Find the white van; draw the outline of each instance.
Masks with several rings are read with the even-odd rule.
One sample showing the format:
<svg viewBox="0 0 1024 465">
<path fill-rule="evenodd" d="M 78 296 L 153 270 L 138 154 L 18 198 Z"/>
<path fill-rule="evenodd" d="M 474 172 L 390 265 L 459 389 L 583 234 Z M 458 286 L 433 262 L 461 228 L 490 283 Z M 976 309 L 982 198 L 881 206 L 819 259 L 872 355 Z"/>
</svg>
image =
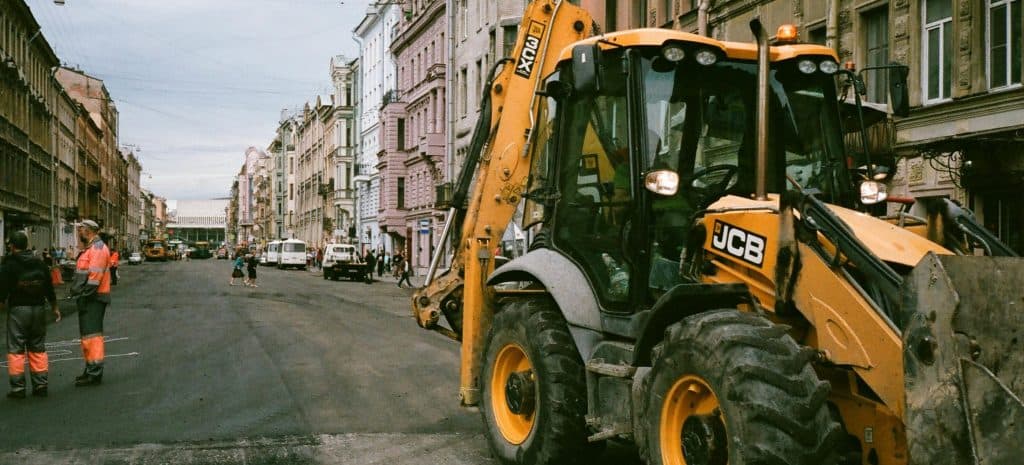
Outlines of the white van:
<svg viewBox="0 0 1024 465">
<path fill-rule="evenodd" d="M 306 243 L 300 240 L 294 239 L 289 239 L 281 242 L 279 257 L 277 264 L 277 268 L 296 267 L 306 271 L 307 265 Z"/>
<path fill-rule="evenodd" d="M 268 245 L 265 253 L 266 257 L 266 265 L 277 265 L 280 255 L 281 241 L 271 241 Z"/>
</svg>

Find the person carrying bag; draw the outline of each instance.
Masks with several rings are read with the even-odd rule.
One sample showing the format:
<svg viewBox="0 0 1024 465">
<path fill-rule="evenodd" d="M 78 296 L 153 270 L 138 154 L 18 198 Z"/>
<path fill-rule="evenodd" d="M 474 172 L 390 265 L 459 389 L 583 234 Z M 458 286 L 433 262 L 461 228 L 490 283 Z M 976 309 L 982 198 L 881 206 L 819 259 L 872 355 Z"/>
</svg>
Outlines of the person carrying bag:
<svg viewBox="0 0 1024 465">
<path fill-rule="evenodd" d="M 229 285 L 234 286 L 235 284 L 235 279 L 244 277 L 243 268 L 245 265 L 244 259 L 241 251 L 236 253 L 235 260 L 233 264 L 233 268 Z"/>
</svg>

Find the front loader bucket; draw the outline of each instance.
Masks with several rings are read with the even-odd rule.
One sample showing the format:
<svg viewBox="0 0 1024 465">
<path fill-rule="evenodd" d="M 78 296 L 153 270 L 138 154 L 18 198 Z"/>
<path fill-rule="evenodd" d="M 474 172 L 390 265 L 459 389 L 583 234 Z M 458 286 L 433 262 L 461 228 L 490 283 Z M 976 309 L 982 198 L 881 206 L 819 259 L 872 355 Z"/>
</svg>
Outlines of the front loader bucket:
<svg viewBox="0 0 1024 465">
<path fill-rule="evenodd" d="M 911 464 L 954 465 L 1014 465 L 1024 463 L 1024 365 L 1024 259 L 1007 257 L 943 256 L 928 254 L 904 281 L 901 310 L 896 324 L 903 329 L 906 399 L 906 431 Z"/>
</svg>

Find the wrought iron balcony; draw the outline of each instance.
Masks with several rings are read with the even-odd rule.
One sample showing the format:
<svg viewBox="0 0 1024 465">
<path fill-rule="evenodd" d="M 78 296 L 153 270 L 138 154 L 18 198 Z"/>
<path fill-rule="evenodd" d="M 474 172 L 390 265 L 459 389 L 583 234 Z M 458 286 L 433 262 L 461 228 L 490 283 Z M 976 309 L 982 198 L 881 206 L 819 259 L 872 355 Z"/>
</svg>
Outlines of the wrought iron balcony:
<svg viewBox="0 0 1024 465">
<path fill-rule="evenodd" d="M 382 100 L 382 106 L 385 106 L 391 103 L 397 103 L 401 102 L 402 94 L 397 90 L 393 89 L 385 93 Z"/>
</svg>

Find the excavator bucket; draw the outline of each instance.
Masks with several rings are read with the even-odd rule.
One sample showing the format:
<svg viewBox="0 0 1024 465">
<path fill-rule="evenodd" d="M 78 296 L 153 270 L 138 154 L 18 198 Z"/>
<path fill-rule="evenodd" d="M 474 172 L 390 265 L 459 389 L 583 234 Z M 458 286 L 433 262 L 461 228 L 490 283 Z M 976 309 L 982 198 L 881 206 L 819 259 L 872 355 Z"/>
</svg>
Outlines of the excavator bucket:
<svg viewBox="0 0 1024 465">
<path fill-rule="evenodd" d="M 941 256 L 928 254 L 912 271 L 903 284 L 901 308 L 896 323 L 903 331 L 906 398 L 906 432 L 911 464 L 954 465 L 1001 465 L 1020 464 L 1024 458 L 1024 302 L 1024 259 L 1012 257 Z"/>
</svg>

